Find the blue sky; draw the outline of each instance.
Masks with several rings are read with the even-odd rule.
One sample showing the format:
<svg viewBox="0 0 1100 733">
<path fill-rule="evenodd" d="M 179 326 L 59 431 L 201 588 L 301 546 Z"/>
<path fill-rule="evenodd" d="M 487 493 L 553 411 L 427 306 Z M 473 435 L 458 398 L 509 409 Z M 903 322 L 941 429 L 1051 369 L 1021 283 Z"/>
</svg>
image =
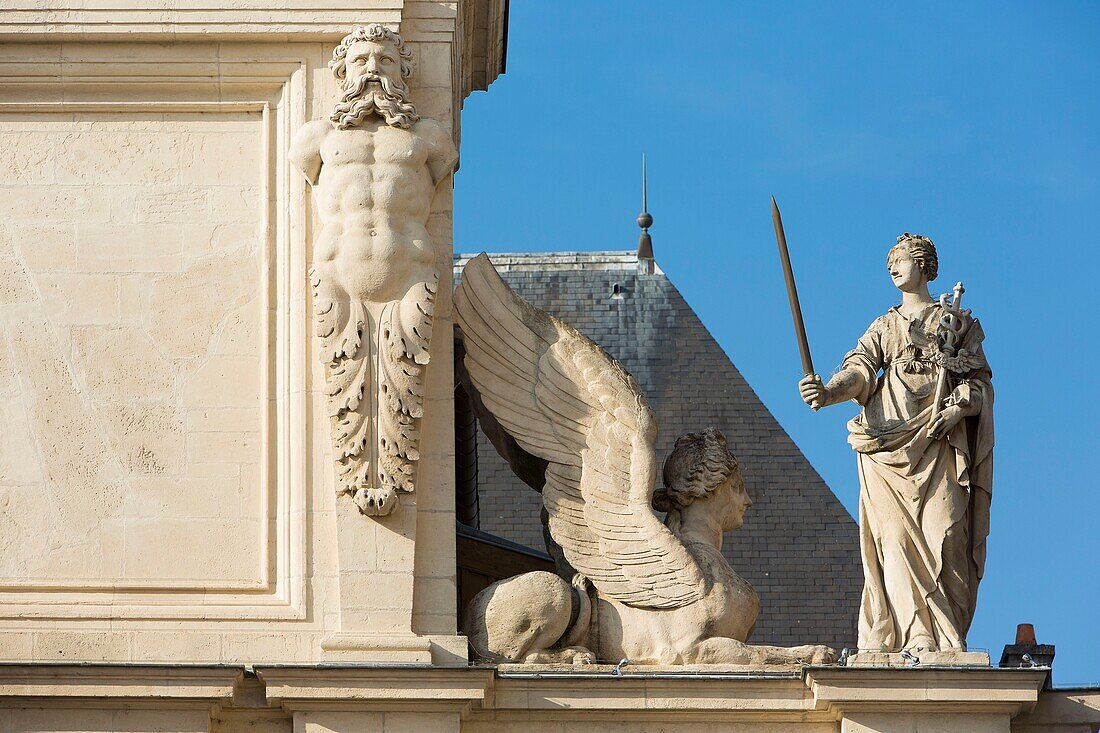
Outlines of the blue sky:
<svg viewBox="0 0 1100 733">
<path fill-rule="evenodd" d="M 782 208 L 816 367 L 827 376 L 870 322 L 898 300 L 885 269 L 885 251 L 903 230 L 927 234 L 938 244 L 941 267 L 934 294 L 963 279 L 968 306 L 983 320 L 996 391 L 996 472 L 989 560 L 969 645 L 990 650 L 995 662 L 1019 622 L 1034 622 L 1040 642 L 1057 644 L 1056 684 L 1100 682 L 1100 501 L 1097 497 L 1097 309 L 1100 190 L 1100 5 L 1084 3 L 892 3 L 602 2 L 513 0 L 507 71 L 491 89 L 468 98 L 462 117 L 462 167 L 456 178 L 456 251 L 624 250 L 636 247 L 640 153 L 648 152 L 655 257 L 764 401 L 852 513 L 857 505 L 858 483 L 844 425 L 857 408 L 847 404 L 814 414 L 799 401 L 795 385 L 801 374 L 771 227 L 768 196 L 775 194 Z"/>
</svg>

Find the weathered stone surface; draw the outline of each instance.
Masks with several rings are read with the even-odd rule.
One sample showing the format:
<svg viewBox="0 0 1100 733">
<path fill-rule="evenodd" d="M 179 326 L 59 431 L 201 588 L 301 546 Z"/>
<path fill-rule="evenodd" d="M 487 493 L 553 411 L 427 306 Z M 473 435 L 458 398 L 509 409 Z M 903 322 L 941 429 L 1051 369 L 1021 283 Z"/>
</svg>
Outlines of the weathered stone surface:
<svg viewBox="0 0 1100 733">
<path fill-rule="evenodd" d="M 39 299 L 23 263 L 12 257 L 0 256 L 0 306 L 24 303 L 34 303 Z"/>
<path fill-rule="evenodd" d="M 22 259 L 28 269 L 34 272 L 61 271 L 72 271 L 76 269 L 76 242 L 75 225 L 26 225 L 12 227 L 10 239 L 18 244 L 18 249 Z"/>
<path fill-rule="evenodd" d="M 137 133 L 130 124 L 117 125 L 101 122 L 94 127 L 79 124 L 77 131 L 57 134 L 57 174 L 59 183 L 70 185 L 92 184 L 107 181 L 117 184 L 157 184 L 177 179 L 179 167 L 179 148 L 178 137 L 162 135 L 160 129 Z"/>
<path fill-rule="evenodd" d="M 36 275 L 36 284 L 52 321 L 60 324 L 95 325 L 111 326 L 120 320 L 119 278 L 115 275 L 96 273 L 44 273 Z"/>
<path fill-rule="evenodd" d="M 102 401 L 135 400 L 165 400 L 174 392 L 177 369 L 173 363 L 165 359 L 150 336 L 137 328 L 116 328 L 78 327 L 71 331 L 74 364 L 78 374 L 93 398 Z"/>
<path fill-rule="evenodd" d="M 169 357 L 191 359 L 205 355 L 219 323 L 230 313 L 253 297 L 256 285 L 257 269 L 254 257 L 240 251 L 225 255 L 204 259 L 190 266 L 177 277 L 155 279 L 150 286 L 149 331 Z"/>
<path fill-rule="evenodd" d="M 48 132 L 27 130 L 0 133 L 0 185 L 53 183 L 55 157 L 53 136 Z"/>
<path fill-rule="evenodd" d="M 397 29 L 407 11 L 398 5 L 292 9 L 261 0 L 246 7 L 214 1 L 219 8 L 158 12 L 155 24 L 130 26 L 127 19 L 147 12 L 124 2 L 101 28 L 113 28 L 111 41 L 80 31 L 19 37 L 25 19 L 56 14 L 19 3 L 4 9 L 0 63 L 0 278 L 0 419 L 6 429 L 0 456 L 0 661 L 23 659 L 256 663 L 262 659 L 311 663 L 326 658 L 465 663 L 465 641 L 455 635 L 453 517 L 450 511 L 450 418 L 445 399 L 452 386 L 447 276 L 436 365 L 423 384 L 436 414 L 429 418 L 430 537 L 418 542 L 414 501 L 388 522 L 392 532 L 372 544 L 384 553 L 340 577 L 333 492 L 312 490 L 333 482 L 326 453 L 323 375 L 311 373 L 306 264 L 315 230 L 305 188 L 288 160 L 289 138 L 305 119 L 328 116 L 335 84 L 323 57 L 353 24 L 379 21 Z M 413 1 L 403 30 L 437 45 L 420 67 L 431 79 L 446 79 L 443 130 L 456 129 L 457 98 L 452 86 L 456 7 Z M 380 628 L 399 629 L 398 642 L 359 639 L 332 653 L 321 644 L 346 623 L 354 633 L 358 616 L 342 613 L 339 590 L 383 565 L 402 593 L 382 599 L 352 588 Z M 434 219 L 431 266 L 446 274 L 450 255 L 450 170 L 414 199 Z M 175 22 L 198 11 L 202 32 L 178 38 Z M 107 730 L 131 724 L 121 713 L 115 722 L 95 723 Z M 8 712 L 0 699 L 0 730 L 10 728 Z M 356 530 L 365 524 L 348 501 Z M 60 628 L 64 637 L 40 636 Z"/>
<path fill-rule="evenodd" d="M 124 467 L 132 474 L 160 475 L 164 474 L 179 476 L 184 472 L 184 459 L 185 429 L 179 411 L 173 406 L 161 404 L 126 404 L 112 403 L 104 406 L 103 413 L 111 437 L 111 441 L 121 458 Z"/>
<path fill-rule="evenodd" d="M 260 329 L 267 307 L 257 193 L 262 175 L 259 115 L 231 115 L 214 123 L 198 119 L 73 113 L 41 115 L 33 125 L 0 119 L 0 207 L 9 214 L 0 230 L 0 412 L 11 433 L 0 447 L 0 522 L 4 534 L 0 577 L 73 589 L 122 583 L 259 586 L 266 549 L 261 481 L 255 467 L 262 458 L 262 353 L 272 347 Z M 217 223 L 214 202 L 235 202 L 218 210 L 235 216 L 235 222 Z M 187 420 L 188 413 L 201 410 L 209 419 Z"/>
<path fill-rule="evenodd" d="M 149 224 L 140 226 L 130 223 L 77 225 L 76 237 L 77 255 L 77 268 L 91 272 L 122 273 L 149 272 L 179 272 L 183 267 L 182 238 L 179 226 L 167 223 Z"/>
<path fill-rule="evenodd" d="M 465 611 L 464 631 L 467 635 L 473 648 L 483 654 L 487 652 L 507 660 L 526 661 L 532 654 L 536 660 L 558 644 L 570 626 L 571 616 L 575 605 L 570 585 L 557 575 L 546 572 L 530 572 L 501 581 L 476 596 Z M 567 655 L 556 655 L 571 663 L 575 657 L 578 662 L 594 663 L 595 658 L 587 649 L 576 648 Z"/>
</svg>

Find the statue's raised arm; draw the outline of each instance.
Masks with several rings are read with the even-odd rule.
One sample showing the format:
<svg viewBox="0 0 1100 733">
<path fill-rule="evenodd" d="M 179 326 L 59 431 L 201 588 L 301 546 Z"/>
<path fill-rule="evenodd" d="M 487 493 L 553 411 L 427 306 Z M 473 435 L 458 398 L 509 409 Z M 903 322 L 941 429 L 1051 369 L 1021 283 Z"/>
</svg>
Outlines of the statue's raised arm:
<svg viewBox="0 0 1100 733">
<path fill-rule="evenodd" d="M 734 573 L 720 553 L 721 533 L 739 527 L 749 501 L 735 460 L 717 430 L 682 437 L 664 468 L 664 485 L 657 496 L 656 420 L 635 380 L 615 360 L 577 330 L 524 302 L 504 283 L 484 254 L 467 263 L 455 295 L 455 313 L 465 341 L 464 369 L 481 405 L 523 451 L 545 462 L 544 502 L 550 534 L 577 575 L 567 580 L 548 573 L 531 573 L 497 583 L 476 596 L 467 614 L 466 630 L 476 651 L 489 658 L 535 662 L 630 658 L 635 663 L 742 663 L 826 660 L 832 653 L 823 647 L 752 647 L 744 643 L 754 625 L 760 604 L 752 587 Z M 669 516 L 663 523 L 653 509 L 654 500 Z"/>
</svg>

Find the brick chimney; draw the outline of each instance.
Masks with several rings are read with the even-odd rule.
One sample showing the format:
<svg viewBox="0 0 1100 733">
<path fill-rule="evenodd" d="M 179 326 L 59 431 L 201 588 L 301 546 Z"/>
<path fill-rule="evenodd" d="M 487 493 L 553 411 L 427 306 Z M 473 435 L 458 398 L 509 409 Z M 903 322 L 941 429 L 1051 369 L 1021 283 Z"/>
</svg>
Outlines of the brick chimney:
<svg viewBox="0 0 1100 733">
<path fill-rule="evenodd" d="M 1050 644 L 1037 644 L 1034 626 L 1029 623 L 1018 624 L 1015 643 L 1005 645 L 998 667 L 1003 668 L 1009 668 L 1052 667 L 1055 654 L 1055 646 Z M 1051 687 L 1051 675 L 1048 674 L 1043 688 L 1047 689 Z"/>
</svg>

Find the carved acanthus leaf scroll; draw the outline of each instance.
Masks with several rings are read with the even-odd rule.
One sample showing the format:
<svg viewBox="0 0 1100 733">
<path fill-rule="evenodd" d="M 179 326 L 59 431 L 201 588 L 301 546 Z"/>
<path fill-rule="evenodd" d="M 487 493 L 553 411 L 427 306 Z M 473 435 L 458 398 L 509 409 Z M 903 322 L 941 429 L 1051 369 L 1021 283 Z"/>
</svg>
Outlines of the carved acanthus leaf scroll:
<svg viewBox="0 0 1100 733">
<path fill-rule="evenodd" d="M 428 360 L 438 280 L 416 283 L 401 300 L 385 304 L 378 324 L 372 324 L 368 307 L 349 298 L 331 295 L 332 291 L 314 269 L 310 274 L 314 293 L 316 330 L 325 367 L 327 403 L 336 465 L 338 491 L 360 499 L 376 489 L 413 492 L 419 457 L 420 420 L 423 416 L 424 374 Z"/>
<path fill-rule="evenodd" d="M 380 343 L 382 347 L 379 362 L 378 461 L 378 482 L 382 486 L 410 492 L 414 490 L 415 468 L 419 458 L 420 420 L 423 416 L 424 370 L 430 359 L 428 348 L 432 331 L 434 307 L 438 281 L 434 279 L 430 282 L 421 282 L 412 287 L 402 300 L 387 304 L 382 314 Z"/>
<path fill-rule="evenodd" d="M 371 432 L 371 398 L 369 390 L 372 383 L 370 351 L 372 346 L 365 337 L 369 324 L 367 309 L 363 304 L 344 297 L 331 297 L 332 290 L 314 269 L 309 272 L 314 294 L 316 328 L 315 333 L 320 343 L 320 358 L 325 365 L 327 403 L 336 465 L 338 490 L 354 494 L 357 487 L 370 483 L 371 463 L 368 448 Z"/>
</svg>

